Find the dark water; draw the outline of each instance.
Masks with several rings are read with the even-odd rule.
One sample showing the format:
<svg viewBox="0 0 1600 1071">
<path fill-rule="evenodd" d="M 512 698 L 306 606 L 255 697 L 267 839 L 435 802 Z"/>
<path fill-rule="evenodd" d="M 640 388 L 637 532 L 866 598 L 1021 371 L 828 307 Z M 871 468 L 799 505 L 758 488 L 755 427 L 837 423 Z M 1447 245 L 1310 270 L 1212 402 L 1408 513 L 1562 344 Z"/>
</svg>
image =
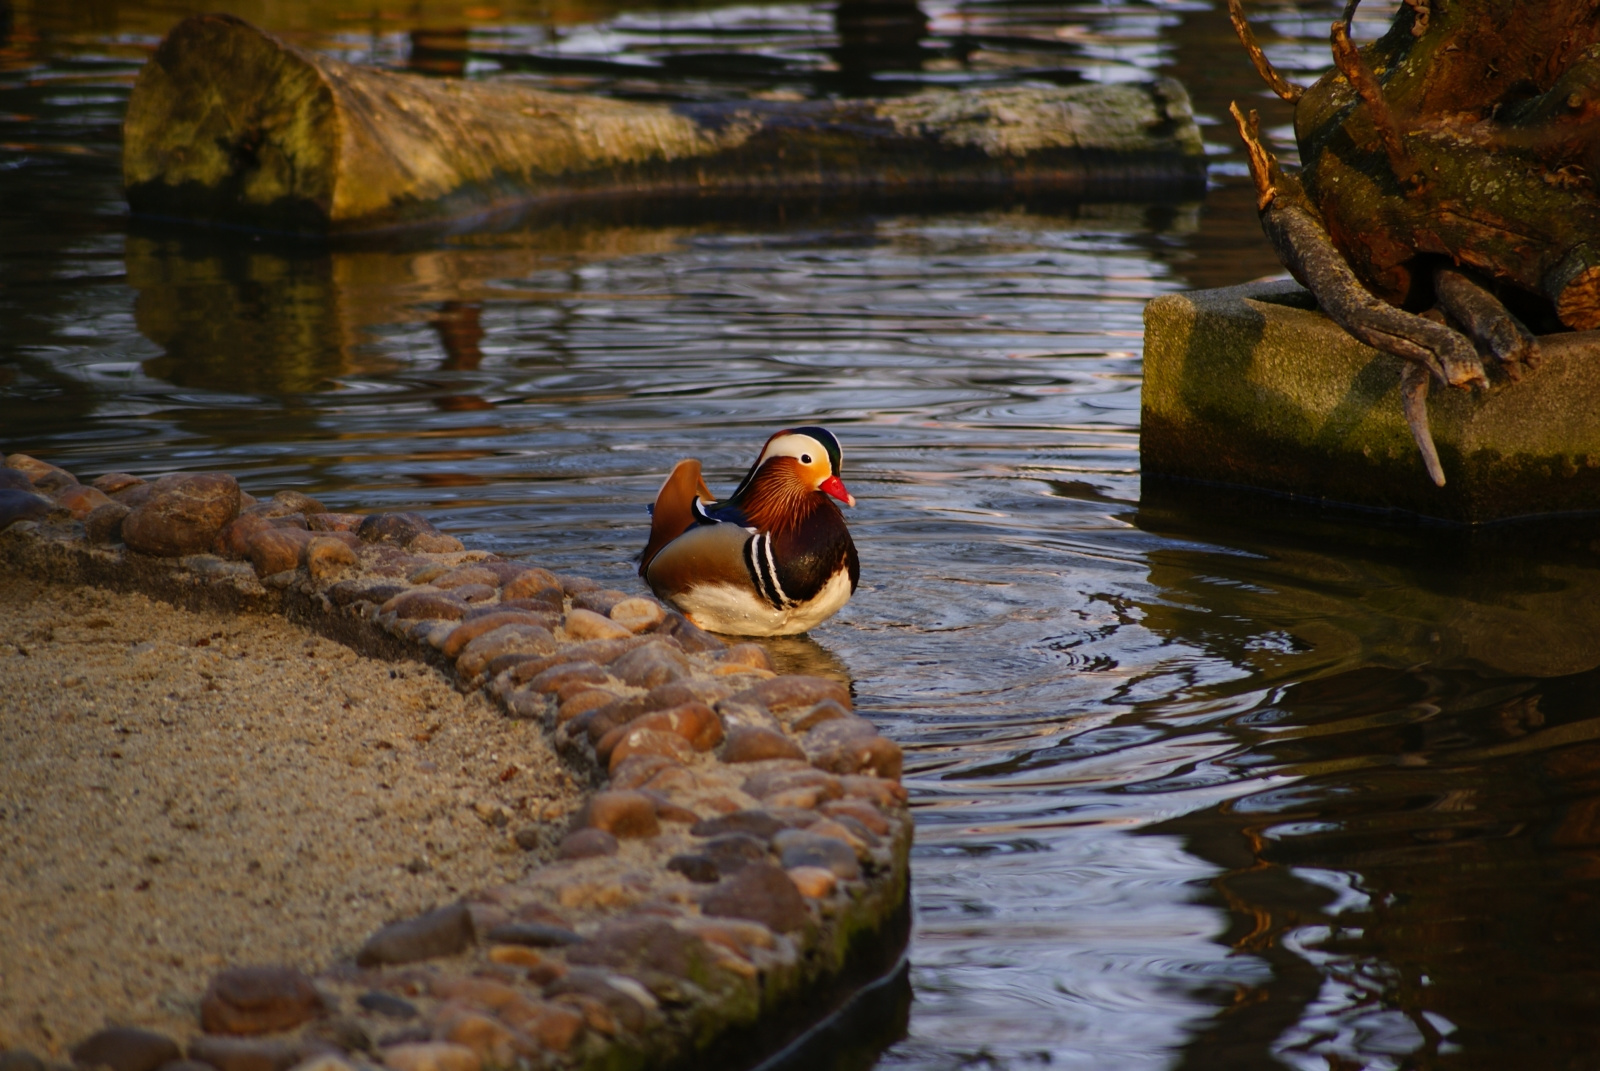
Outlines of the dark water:
<svg viewBox="0 0 1600 1071">
<path fill-rule="evenodd" d="M 1281 136 L 1288 112 L 1262 96 L 1221 12 L 1205 4 L 924 3 L 921 17 L 888 3 L 868 31 L 817 6 L 678 7 L 238 4 L 233 11 L 350 58 L 648 98 L 906 91 L 933 84 L 1126 79 L 1171 72 L 1189 84 L 1217 150 L 1216 187 L 1202 204 L 757 205 L 724 212 L 670 205 L 334 251 L 131 227 L 118 191 L 118 121 L 138 65 L 182 9 L 168 3 L 0 3 L 0 441 L 82 473 L 227 468 L 258 492 L 298 486 L 330 504 L 420 508 L 479 545 L 629 586 L 653 491 L 675 459 L 702 457 L 713 488 L 731 486 L 767 433 L 791 423 L 826 423 L 844 440 L 864 586 L 838 619 L 774 651 L 791 666 L 851 677 L 860 707 L 906 747 L 918 821 L 909 1025 L 877 1059 L 889 1068 L 1592 1068 L 1600 1029 L 1600 538 L 1593 523 L 1473 536 L 1296 512 L 1271 503 L 1141 485 L 1137 458 L 1142 306 L 1153 295 L 1273 274 L 1224 119 L 1229 98 L 1251 99 Z M 1317 69 L 1332 4 L 1263 6 L 1261 29 L 1281 64 Z M 837 1066 L 870 1065 L 876 1041 L 839 1039 Z"/>
</svg>

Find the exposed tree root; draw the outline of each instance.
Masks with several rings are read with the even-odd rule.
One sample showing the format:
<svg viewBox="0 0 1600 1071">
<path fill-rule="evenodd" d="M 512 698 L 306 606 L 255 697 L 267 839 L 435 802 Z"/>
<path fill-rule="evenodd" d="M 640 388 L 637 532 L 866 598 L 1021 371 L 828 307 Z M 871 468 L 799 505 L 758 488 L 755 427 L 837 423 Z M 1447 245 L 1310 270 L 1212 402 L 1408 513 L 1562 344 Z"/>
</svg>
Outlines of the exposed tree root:
<svg viewBox="0 0 1600 1071">
<path fill-rule="evenodd" d="M 1434 273 L 1435 293 L 1440 306 L 1478 345 L 1479 349 L 1498 360 L 1513 380 L 1520 378 L 1519 364 L 1535 369 L 1539 362 L 1538 343 L 1530 331 L 1510 313 L 1495 295 L 1460 270 L 1441 266 Z"/>
</svg>

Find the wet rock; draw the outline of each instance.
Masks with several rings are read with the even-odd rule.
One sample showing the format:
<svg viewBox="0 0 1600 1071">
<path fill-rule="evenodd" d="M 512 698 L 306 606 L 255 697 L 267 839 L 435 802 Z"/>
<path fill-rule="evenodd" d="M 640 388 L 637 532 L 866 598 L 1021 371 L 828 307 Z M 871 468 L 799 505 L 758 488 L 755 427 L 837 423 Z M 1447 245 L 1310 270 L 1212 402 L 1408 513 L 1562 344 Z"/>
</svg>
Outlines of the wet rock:
<svg viewBox="0 0 1600 1071">
<path fill-rule="evenodd" d="M 840 820 L 847 818 L 858 823 L 872 834 L 885 835 L 890 831 L 890 823 L 877 808 L 863 801 L 851 797 L 825 802 L 818 808 L 822 814 Z"/>
<path fill-rule="evenodd" d="M 633 635 L 629 630 L 596 612 L 580 608 L 575 608 L 568 612 L 564 625 L 567 636 L 579 640 L 608 639 L 620 639 Z"/>
<path fill-rule="evenodd" d="M 31 491 L 0 488 L 0 531 L 18 521 L 33 520 L 41 520 L 48 516 L 55 505 L 48 499 Z"/>
<path fill-rule="evenodd" d="M 858 775 L 850 775 L 839 778 L 845 795 L 869 800 L 882 808 L 890 808 L 907 801 L 906 789 L 897 781 L 874 776 Z"/>
<path fill-rule="evenodd" d="M 835 701 L 825 700 L 808 709 L 796 712 L 788 726 L 794 731 L 804 733 L 825 722 L 853 717 L 851 713 Z"/>
<path fill-rule="evenodd" d="M 293 489 L 276 492 L 270 500 L 248 507 L 249 513 L 267 518 L 301 515 L 320 514 L 326 512 L 325 507 L 317 500 Z"/>
<path fill-rule="evenodd" d="M 801 746 L 784 734 L 768 729 L 751 726 L 739 726 L 729 731 L 721 749 L 720 756 L 724 762 L 732 764 L 779 759 L 803 759 L 807 756 Z"/>
<path fill-rule="evenodd" d="M 709 856 L 699 853 L 681 853 L 671 857 L 666 864 L 667 869 L 682 874 L 692 882 L 703 884 L 714 884 L 721 876 L 717 865 Z"/>
<path fill-rule="evenodd" d="M 578 825 L 604 830 L 619 838 L 647 838 L 657 836 L 660 831 L 653 800 L 647 795 L 638 791 L 613 790 L 596 793 L 579 814 Z"/>
<path fill-rule="evenodd" d="M 781 767 L 765 769 L 746 779 L 741 786 L 743 791 L 756 798 L 764 800 L 777 794 L 812 788 L 820 790 L 819 802 L 828 799 L 836 799 L 843 795 L 843 787 L 838 777 L 825 771 L 798 765 L 794 767 Z"/>
<path fill-rule="evenodd" d="M 15 490 L 36 493 L 33 483 L 23 472 L 7 467 L 0 467 L 0 490 Z"/>
<path fill-rule="evenodd" d="M 122 472 L 113 472 L 104 474 L 94 479 L 90 485 L 109 496 L 131 487 L 140 485 L 147 482 L 136 476 Z"/>
<path fill-rule="evenodd" d="M 366 1011 L 382 1017 L 402 1021 L 416 1018 L 420 1012 L 414 1004 L 396 995 L 379 990 L 370 990 L 357 997 L 356 1003 Z"/>
<path fill-rule="evenodd" d="M 563 593 L 561 582 L 552 572 L 541 568 L 523 566 L 515 574 L 502 578 L 501 595 L 503 600 L 538 598 L 545 602 L 553 596 L 557 609 L 561 608 Z"/>
<path fill-rule="evenodd" d="M 725 665 L 735 665 L 770 671 L 774 669 L 765 649 L 757 644 L 748 642 L 731 645 L 721 652 L 718 662 Z"/>
<path fill-rule="evenodd" d="M 848 687 L 838 681 L 812 676 L 795 675 L 778 677 L 760 683 L 730 697 L 730 702 L 760 706 L 786 722 L 793 711 L 808 710 L 823 701 L 832 700 L 848 711 L 853 706 Z"/>
<path fill-rule="evenodd" d="M 152 484 L 148 500 L 132 510 L 123 523 L 123 539 L 131 549 L 154 556 L 175 557 L 208 551 L 222 528 L 238 514 L 240 493 L 236 480 L 223 472 L 167 475 Z"/>
<path fill-rule="evenodd" d="M 864 774 L 897 780 L 902 773 L 903 755 L 899 746 L 879 735 L 873 725 L 864 719 L 851 717 L 826 721 L 806 733 L 802 745 L 810 760 L 817 768 L 840 774 Z"/>
<path fill-rule="evenodd" d="M 617 837 L 604 829 L 586 828 L 575 831 L 564 838 L 558 848 L 556 855 L 557 859 L 570 860 L 615 855 L 619 849 Z"/>
<path fill-rule="evenodd" d="M 740 833 L 767 840 L 788 826 L 766 810 L 750 809 L 701 820 L 691 827 L 690 834 L 700 837 L 715 837 L 727 834 Z"/>
<path fill-rule="evenodd" d="M 301 1061 L 302 1053 L 298 1045 L 284 1040 L 203 1035 L 189 1041 L 187 1054 L 189 1058 L 210 1065 L 220 1071 L 285 1071 Z"/>
<path fill-rule="evenodd" d="M 358 566 L 358 559 L 354 551 L 343 541 L 326 536 L 313 535 L 307 544 L 305 551 L 306 566 L 311 578 L 320 584 L 329 582 L 342 573 Z"/>
<path fill-rule="evenodd" d="M 309 530 L 319 532 L 346 532 L 354 534 L 365 519 L 364 515 L 348 513 L 314 512 L 306 515 Z"/>
<path fill-rule="evenodd" d="M 226 524 L 213 542 L 212 552 L 220 556 L 233 560 L 247 560 L 250 556 L 249 543 L 256 535 L 271 528 L 270 523 L 264 518 L 255 515 L 243 514 Z"/>
<path fill-rule="evenodd" d="M 510 623 L 502 625 L 476 637 L 461 650 L 456 662 L 458 672 L 463 679 L 470 681 L 484 671 L 493 659 L 510 654 L 523 654 L 536 655 L 548 653 L 557 647 L 553 633 L 539 624 Z M 458 626 L 446 641 L 447 648 L 455 635 L 463 626 Z"/>
<path fill-rule="evenodd" d="M 107 1067 L 114 1071 L 152 1071 L 166 1063 L 180 1059 L 182 1053 L 176 1041 L 162 1034 L 131 1027 L 111 1027 L 92 1034 L 69 1050 L 74 1065 L 85 1068 Z"/>
<path fill-rule="evenodd" d="M 776 932 L 787 933 L 801 928 L 810 920 L 804 901 L 795 885 L 783 869 L 769 862 L 760 862 L 747 865 L 719 881 L 701 900 L 702 913 L 707 916 L 739 918 L 758 922 Z"/>
<path fill-rule="evenodd" d="M 467 614 L 468 607 L 466 603 L 452 594 L 433 590 L 412 590 L 396 596 L 382 605 L 381 613 L 393 613 L 401 620 L 459 620 Z"/>
<path fill-rule="evenodd" d="M 781 863 L 786 870 L 801 867 L 819 867 L 830 871 L 841 880 L 854 880 L 860 877 L 859 863 L 855 849 L 844 841 L 815 833 L 810 830 L 791 830 L 780 831 L 773 839 L 773 847 L 779 852 Z"/>
<path fill-rule="evenodd" d="M 576 596 L 583 593 L 600 589 L 602 585 L 591 579 L 583 576 L 570 575 L 558 577 L 567 596 Z"/>
<path fill-rule="evenodd" d="M 882 839 L 859 822 L 848 816 L 841 816 L 837 818 L 823 818 L 806 827 L 808 832 L 817 835 L 830 837 L 849 844 L 856 852 L 859 859 L 866 860 L 871 856 L 870 847 L 883 843 Z"/>
<path fill-rule="evenodd" d="M 618 968 L 641 968 L 661 972 L 677 978 L 688 978 L 704 967 L 706 952 L 702 941 L 696 936 L 679 930 L 664 919 L 646 917 L 616 920 L 604 923 L 593 937 L 568 949 L 566 955 L 568 963 L 580 966 L 606 966 Z"/>
<path fill-rule="evenodd" d="M 396 1071 L 480 1071 L 483 1063 L 477 1052 L 467 1046 L 448 1041 L 409 1042 L 385 1047 L 379 1051 L 384 1064 Z"/>
<path fill-rule="evenodd" d="M 269 527 L 293 529 L 304 532 L 309 532 L 309 525 L 305 516 L 297 513 L 284 514 L 275 516 L 267 516 L 259 513 L 251 514 L 260 517 L 265 520 Z"/>
<path fill-rule="evenodd" d="M 376 966 L 388 964 L 401 964 L 454 954 L 467 948 L 475 941 L 470 913 L 464 904 L 456 903 L 381 928 L 368 939 L 356 956 L 358 966 Z"/>
<path fill-rule="evenodd" d="M 357 529 L 357 534 L 363 541 L 388 543 L 407 548 L 418 536 L 439 534 L 437 529 L 420 514 L 412 512 L 371 514 L 362 521 Z"/>
<path fill-rule="evenodd" d="M 612 674 L 632 686 L 651 689 L 692 675 L 692 665 L 682 652 L 665 643 L 652 642 L 628 652 L 615 660 L 609 667 Z"/>
<path fill-rule="evenodd" d="M 95 545 L 105 545 L 121 541 L 121 531 L 124 520 L 131 511 L 126 505 L 118 502 L 110 501 L 92 511 L 84 518 L 85 534 L 89 542 Z"/>
<path fill-rule="evenodd" d="M 494 570 L 475 563 L 469 563 L 448 570 L 431 581 L 433 586 L 445 590 L 471 585 L 478 585 L 498 589 L 501 579 Z"/>
<path fill-rule="evenodd" d="M 516 921 L 496 926 L 488 932 L 487 939 L 497 943 L 518 945 L 535 948 L 557 948 L 580 943 L 583 939 L 573 931 L 565 928 L 541 923 Z"/>
<path fill-rule="evenodd" d="M 735 832 L 715 836 L 706 841 L 701 850 L 704 855 L 711 860 L 720 875 L 725 876 L 735 872 L 747 865 L 768 860 L 769 846 L 766 839 L 751 834 Z"/>
<path fill-rule="evenodd" d="M 297 569 L 303 561 L 306 549 L 313 538 L 309 532 L 267 526 L 250 536 L 247 545 L 248 557 L 258 577 L 264 578 L 282 572 Z M 128 522 L 124 521 L 125 531 Z"/>
<path fill-rule="evenodd" d="M 464 545 L 457 537 L 441 534 L 424 534 L 416 537 L 408 545 L 408 549 L 419 553 L 434 554 L 447 554 L 458 553 L 464 550 Z"/>
<path fill-rule="evenodd" d="M 830 869 L 817 866 L 802 865 L 788 868 L 787 873 L 801 895 L 810 899 L 822 899 L 832 894 L 837 885 L 838 875 Z"/>
<path fill-rule="evenodd" d="M 608 616 L 615 605 L 631 597 L 621 590 L 596 588 L 574 593 L 570 599 L 573 607 L 592 611 L 603 616 Z"/>
<path fill-rule="evenodd" d="M 652 599 L 635 597 L 622 599 L 609 609 L 607 616 L 633 633 L 641 633 L 654 628 L 664 620 L 665 612 L 659 603 Z"/>
<path fill-rule="evenodd" d="M 273 966 L 249 966 L 226 969 L 212 977 L 201 1000 L 201 1026 L 206 1032 L 216 1034 L 251 1035 L 287 1030 L 325 1014 L 322 998 L 308 976 L 293 968 Z"/>
<path fill-rule="evenodd" d="M 497 609 L 510 610 L 524 610 L 542 614 L 548 617 L 548 626 L 553 630 L 561 623 L 563 606 L 559 597 L 553 593 L 545 593 L 552 596 L 548 598 L 536 597 L 527 597 L 512 599 L 504 599 L 502 591 L 502 599 L 497 605 Z"/>
<path fill-rule="evenodd" d="M 14 453 L 5 457 L 5 468 L 20 472 L 29 479 L 34 486 L 39 486 L 39 480 L 54 477 L 64 477 L 67 482 L 76 482 L 76 478 L 70 473 L 59 467 L 22 453 Z"/>
<path fill-rule="evenodd" d="M 58 507 L 66 510 L 77 520 L 83 520 L 95 509 L 112 503 L 112 499 L 97 489 L 74 483 L 55 494 L 54 501 Z"/>
<path fill-rule="evenodd" d="M 723 641 L 699 628 L 677 611 L 668 611 L 662 623 L 656 627 L 655 634 L 672 637 L 684 651 L 691 654 L 720 651 L 727 646 Z"/>
</svg>

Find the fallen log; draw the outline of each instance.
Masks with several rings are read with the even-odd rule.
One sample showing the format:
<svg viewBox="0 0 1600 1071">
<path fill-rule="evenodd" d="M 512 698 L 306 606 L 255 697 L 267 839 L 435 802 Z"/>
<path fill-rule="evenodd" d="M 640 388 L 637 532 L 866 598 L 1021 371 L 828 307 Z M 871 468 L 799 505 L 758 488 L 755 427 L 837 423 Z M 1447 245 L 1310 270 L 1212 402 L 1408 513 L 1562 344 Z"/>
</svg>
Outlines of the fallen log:
<svg viewBox="0 0 1600 1071">
<path fill-rule="evenodd" d="M 289 45 L 230 15 L 190 17 L 173 29 L 141 73 L 125 121 L 124 180 L 134 215 L 323 235 L 450 219 L 543 200 L 691 194 L 1049 192 L 1080 199 L 1190 197 L 1204 189 L 1205 155 L 1185 91 L 1178 83 L 943 91 L 885 100 L 655 104 L 548 92 L 508 83 L 434 79 L 356 66 Z"/>
</svg>

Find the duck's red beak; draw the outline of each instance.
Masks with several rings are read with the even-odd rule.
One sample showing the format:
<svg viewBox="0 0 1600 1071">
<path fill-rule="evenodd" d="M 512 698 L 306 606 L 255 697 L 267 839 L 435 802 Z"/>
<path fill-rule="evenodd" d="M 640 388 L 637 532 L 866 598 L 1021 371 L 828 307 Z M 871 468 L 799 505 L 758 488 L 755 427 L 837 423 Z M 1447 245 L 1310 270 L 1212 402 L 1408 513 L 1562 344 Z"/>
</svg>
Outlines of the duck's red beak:
<svg viewBox="0 0 1600 1071">
<path fill-rule="evenodd" d="M 851 507 L 856 506 L 856 500 L 848 491 L 837 475 L 831 475 L 817 487 L 824 492 Z"/>
</svg>

